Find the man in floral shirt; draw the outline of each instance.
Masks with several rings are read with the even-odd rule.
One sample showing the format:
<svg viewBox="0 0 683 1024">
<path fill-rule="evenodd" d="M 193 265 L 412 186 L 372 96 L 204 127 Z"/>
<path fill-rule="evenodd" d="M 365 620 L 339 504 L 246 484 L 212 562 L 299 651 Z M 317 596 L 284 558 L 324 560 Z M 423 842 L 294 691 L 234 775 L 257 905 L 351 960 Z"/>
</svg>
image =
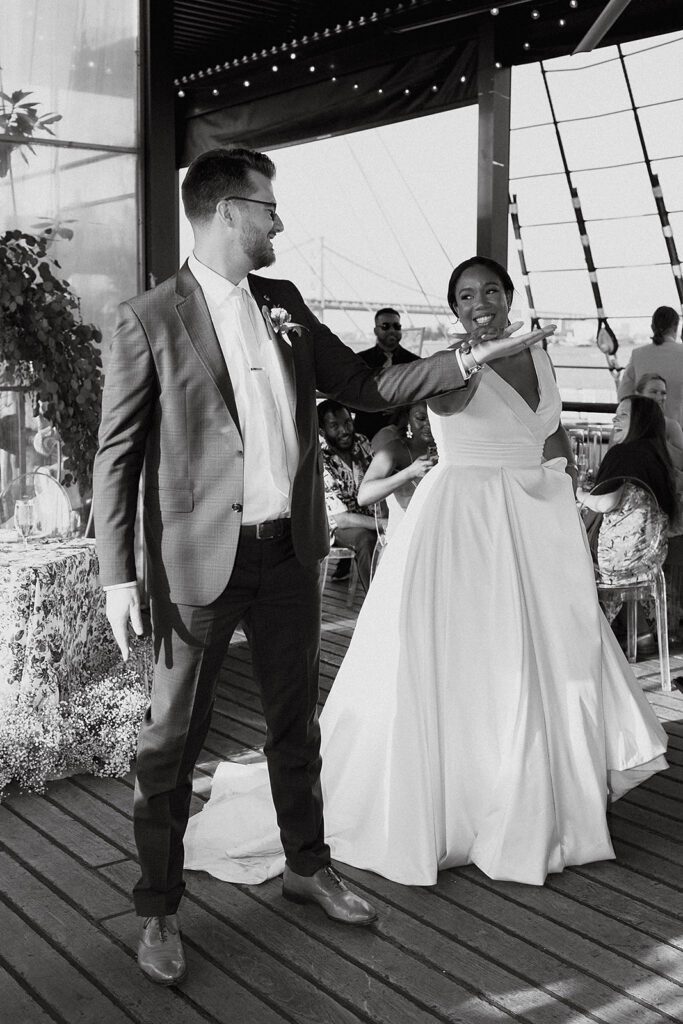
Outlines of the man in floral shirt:
<svg viewBox="0 0 683 1024">
<path fill-rule="evenodd" d="M 364 435 L 355 433 L 354 422 L 347 408 L 335 401 L 327 399 L 318 405 L 318 420 L 323 439 L 322 448 L 324 475 L 325 498 L 330 529 L 333 543 L 350 548 L 354 551 L 360 580 L 366 590 L 369 585 L 372 556 L 377 539 L 377 532 L 374 516 L 357 504 L 358 489 L 373 456 L 369 441 Z"/>
</svg>

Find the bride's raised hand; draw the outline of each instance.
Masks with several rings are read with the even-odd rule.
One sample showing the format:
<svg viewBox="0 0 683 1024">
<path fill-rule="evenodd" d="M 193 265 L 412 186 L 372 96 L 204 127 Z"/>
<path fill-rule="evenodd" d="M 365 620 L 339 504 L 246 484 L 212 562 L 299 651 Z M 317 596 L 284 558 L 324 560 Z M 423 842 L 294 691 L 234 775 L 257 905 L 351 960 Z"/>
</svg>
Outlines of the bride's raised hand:
<svg viewBox="0 0 683 1024">
<path fill-rule="evenodd" d="M 533 346 L 554 333 L 557 325 L 552 324 L 533 330 L 521 335 L 514 334 L 524 325 L 521 321 L 510 324 L 503 330 L 496 330 L 478 329 L 471 334 L 468 339 L 472 349 L 472 356 L 478 364 L 486 364 L 498 359 L 509 357 Z"/>
</svg>

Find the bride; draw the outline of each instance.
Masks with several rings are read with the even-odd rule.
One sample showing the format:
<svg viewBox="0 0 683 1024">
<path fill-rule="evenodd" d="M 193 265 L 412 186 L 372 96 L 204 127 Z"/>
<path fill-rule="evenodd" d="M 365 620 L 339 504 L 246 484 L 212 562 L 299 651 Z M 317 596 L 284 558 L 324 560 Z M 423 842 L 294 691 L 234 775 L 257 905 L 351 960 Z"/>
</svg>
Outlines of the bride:
<svg viewBox="0 0 683 1024">
<path fill-rule="evenodd" d="M 573 865 L 615 857 L 606 822 L 606 804 L 663 767 L 666 738 L 599 608 L 590 556 L 574 500 L 568 442 L 560 423 L 561 403 L 549 357 L 539 346 L 479 368 L 475 343 L 505 334 L 513 285 L 505 269 L 485 257 L 472 257 L 453 270 L 447 297 L 469 338 L 458 354 L 470 379 L 465 390 L 428 402 L 440 461 L 420 483 L 372 582 L 348 651 L 321 716 L 324 800 L 327 838 L 334 858 L 405 884 L 434 885 L 439 870 L 473 862 L 490 877 L 542 885 L 547 874 Z M 186 838 L 186 867 L 206 870 L 226 880 L 256 882 L 281 872 L 284 864 L 264 763 L 219 765 L 208 806 L 191 820 Z"/>
</svg>

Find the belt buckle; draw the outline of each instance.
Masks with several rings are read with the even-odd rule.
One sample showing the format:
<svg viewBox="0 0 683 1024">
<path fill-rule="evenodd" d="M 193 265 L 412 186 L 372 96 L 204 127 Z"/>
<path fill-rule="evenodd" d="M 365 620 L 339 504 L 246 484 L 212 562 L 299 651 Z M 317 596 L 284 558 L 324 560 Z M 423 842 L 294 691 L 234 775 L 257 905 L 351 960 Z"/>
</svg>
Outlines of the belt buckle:
<svg viewBox="0 0 683 1024">
<path fill-rule="evenodd" d="M 271 539 L 275 536 L 275 528 L 276 524 L 275 521 L 266 521 L 256 525 L 256 538 L 260 540 Z"/>
</svg>

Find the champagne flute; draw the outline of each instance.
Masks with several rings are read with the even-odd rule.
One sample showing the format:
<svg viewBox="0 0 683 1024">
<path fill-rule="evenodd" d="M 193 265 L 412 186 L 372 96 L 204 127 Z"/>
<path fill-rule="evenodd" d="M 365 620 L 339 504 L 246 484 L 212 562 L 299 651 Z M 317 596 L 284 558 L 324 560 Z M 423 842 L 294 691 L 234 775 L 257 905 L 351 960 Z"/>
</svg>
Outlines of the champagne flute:
<svg viewBox="0 0 683 1024">
<path fill-rule="evenodd" d="M 24 550 L 28 551 L 28 537 L 32 531 L 34 526 L 34 503 L 32 498 L 24 498 L 15 500 L 14 517 L 16 530 L 21 534 L 24 544 Z"/>
</svg>

